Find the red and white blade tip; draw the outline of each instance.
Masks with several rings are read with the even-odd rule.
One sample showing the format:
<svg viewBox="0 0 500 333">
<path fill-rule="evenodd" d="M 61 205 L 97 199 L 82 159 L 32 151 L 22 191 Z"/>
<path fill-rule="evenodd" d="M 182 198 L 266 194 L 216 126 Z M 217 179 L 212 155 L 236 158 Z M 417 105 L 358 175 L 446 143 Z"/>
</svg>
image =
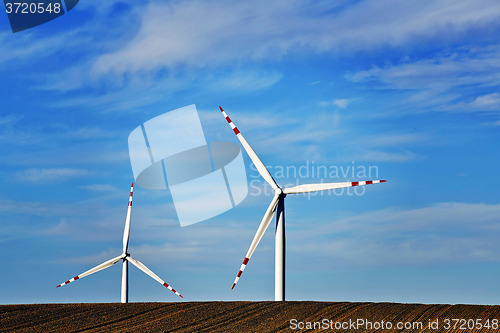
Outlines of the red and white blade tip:
<svg viewBox="0 0 500 333">
<path fill-rule="evenodd" d="M 249 262 L 249 258 L 245 257 L 238 273 L 231 288 L 232 290 L 235 287 L 243 272 L 246 267 L 247 263 Z"/>
<path fill-rule="evenodd" d="M 129 201 L 129 206 L 132 206 L 133 188 L 133 183 L 132 183 L 130 192 Z"/>
<path fill-rule="evenodd" d="M 62 283 L 55 287 L 57 288 L 70 283 L 79 279 L 79 276 L 75 276 L 75 277 L 71 279 L 66 281 L 67 282 Z"/>
<path fill-rule="evenodd" d="M 240 134 L 240 132 L 237 127 L 236 127 L 232 121 L 222 108 L 223 107 L 219 106 L 220 109 L 233 131 L 236 135 Z"/>
<path fill-rule="evenodd" d="M 169 285 L 165 282 L 164 281 L 163 285 L 170 290 L 180 297 L 182 298 L 184 297 Z"/>
<path fill-rule="evenodd" d="M 376 180 L 372 181 L 365 181 L 351 182 L 351 186 L 355 186 L 366 185 L 372 184 L 383 183 L 387 181 L 385 180 Z"/>
</svg>

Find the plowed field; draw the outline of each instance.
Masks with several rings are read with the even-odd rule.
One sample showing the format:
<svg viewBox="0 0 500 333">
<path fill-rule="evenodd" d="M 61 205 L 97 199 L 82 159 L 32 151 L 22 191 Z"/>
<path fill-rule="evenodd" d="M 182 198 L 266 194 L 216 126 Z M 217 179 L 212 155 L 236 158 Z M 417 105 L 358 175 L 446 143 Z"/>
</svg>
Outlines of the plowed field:
<svg viewBox="0 0 500 333">
<path fill-rule="evenodd" d="M 500 306 L 470 305 L 436 305 L 384 303 L 310 302 L 192 302 L 188 303 L 139 303 L 121 304 L 117 303 L 95 304 L 46 304 L 24 305 L 0 305 L 0 332 L 178 332 L 298 332 L 308 330 L 334 332 L 499 332 Z"/>
</svg>

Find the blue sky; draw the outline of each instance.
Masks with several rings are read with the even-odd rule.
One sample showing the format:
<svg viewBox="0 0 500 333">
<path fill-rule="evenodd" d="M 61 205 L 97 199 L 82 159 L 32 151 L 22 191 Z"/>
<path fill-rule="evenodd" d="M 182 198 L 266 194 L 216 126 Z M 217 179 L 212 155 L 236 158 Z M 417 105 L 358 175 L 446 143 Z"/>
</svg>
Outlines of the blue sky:
<svg viewBox="0 0 500 333">
<path fill-rule="evenodd" d="M 133 177 L 128 154 L 127 135 L 141 123 L 170 110 L 196 103 L 207 140 L 238 142 L 217 107 L 224 108 L 272 173 L 281 167 L 322 166 L 329 168 L 376 168 L 376 178 L 389 180 L 384 184 L 367 186 L 362 194 L 291 196 L 286 199 L 287 251 L 287 300 L 304 300 L 498 304 L 500 269 L 500 198 L 498 188 L 500 112 L 500 6 L 499 1 L 318 1 L 314 3 L 303 1 L 181 1 L 82 1 L 66 15 L 39 27 L 12 34 L 6 15 L 0 15 L 0 195 L 1 303 L 92 302 L 119 302 L 121 269 L 118 265 L 58 289 L 54 286 L 120 253 L 128 190 Z M 183 294 L 186 300 L 272 300 L 274 288 L 274 243 L 272 226 L 267 232 L 234 291 L 229 289 L 272 195 L 249 195 L 239 207 L 206 221 L 181 229 L 169 192 L 135 188 L 129 252 Z M 130 268 L 130 301 L 178 301 L 177 297 L 135 268 Z M 358 180 L 350 175 L 321 179 L 308 174 L 298 182 Z M 245 154 L 249 183 L 263 187 Z M 295 183 L 296 178 L 276 176 L 278 184 Z"/>
</svg>

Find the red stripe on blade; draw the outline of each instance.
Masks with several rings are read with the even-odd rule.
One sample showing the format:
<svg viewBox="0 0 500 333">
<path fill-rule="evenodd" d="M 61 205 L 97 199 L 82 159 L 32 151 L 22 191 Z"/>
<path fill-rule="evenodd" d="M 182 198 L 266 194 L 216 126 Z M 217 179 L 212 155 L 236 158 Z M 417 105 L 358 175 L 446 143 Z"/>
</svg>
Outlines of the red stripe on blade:
<svg viewBox="0 0 500 333">
<path fill-rule="evenodd" d="M 366 181 L 366 184 L 373 184 L 373 181 Z"/>
<path fill-rule="evenodd" d="M 230 288 L 233 289 L 234 289 L 234 288 L 236 284 L 237 283 L 233 283 L 232 287 Z"/>
<path fill-rule="evenodd" d="M 240 277 L 243 271 L 240 270 L 237 275 L 237 277 Z"/>
<path fill-rule="evenodd" d="M 69 280 L 64 283 L 67 284 L 71 282 Z"/>
<path fill-rule="evenodd" d="M 224 111 L 220 105 L 219 107 L 222 113 Z"/>
<path fill-rule="evenodd" d="M 386 180 L 380 180 L 380 183 L 386 182 Z"/>
<path fill-rule="evenodd" d="M 75 281 L 79 279 L 79 276 L 77 276 L 75 277 L 74 278 Z"/>
<path fill-rule="evenodd" d="M 226 119 L 228 123 L 231 123 L 232 122 L 231 119 L 227 116 L 226 115 Z"/>
<path fill-rule="evenodd" d="M 170 286 L 166 283 L 163 284 L 163 285 L 168 288 Z"/>
<path fill-rule="evenodd" d="M 352 184 L 351 182 L 352 186 L 358 186 L 359 184 L 359 182 L 352 182 Z"/>
<path fill-rule="evenodd" d="M 236 135 L 238 135 L 240 133 L 239 130 L 235 127 L 233 130 Z"/>
<path fill-rule="evenodd" d="M 244 260 L 243 259 L 243 264 L 245 264 L 245 266 L 248 262 L 249 260 L 246 256 Z"/>
</svg>

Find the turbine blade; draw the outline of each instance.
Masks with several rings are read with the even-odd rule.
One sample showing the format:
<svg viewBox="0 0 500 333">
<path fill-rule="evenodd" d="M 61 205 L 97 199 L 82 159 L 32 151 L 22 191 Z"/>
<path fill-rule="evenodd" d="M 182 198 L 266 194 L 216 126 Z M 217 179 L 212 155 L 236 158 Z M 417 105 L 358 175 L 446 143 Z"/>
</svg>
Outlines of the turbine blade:
<svg viewBox="0 0 500 333">
<path fill-rule="evenodd" d="M 303 193 L 320 191 L 332 189 L 349 187 L 382 183 L 387 181 L 385 180 L 372 180 L 368 181 L 348 182 L 329 183 L 309 184 L 300 185 L 293 187 L 284 189 L 282 193 L 288 194 Z"/>
<path fill-rule="evenodd" d="M 168 284 L 160 278 L 142 263 L 139 261 L 129 256 L 126 258 L 134 265 L 145 273 L 164 286 L 180 297 L 183 298 L 183 296 L 174 289 Z"/>
<path fill-rule="evenodd" d="M 249 156 L 256 167 L 258 171 L 265 181 L 275 190 L 279 188 L 277 184 L 265 166 L 237 128 L 233 123 L 221 106 L 219 107 L 223 115 L 226 119 L 231 127 L 244 148 Z"/>
<path fill-rule="evenodd" d="M 231 289 L 233 289 L 237 283 L 243 272 L 248 262 L 255 250 L 258 244 L 263 236 L 271 221 L 275 211 L 280 194 L 275 194 L 275 195 L 268 208 L 263 218 L 255 235 L 248 251 L 237 275 L 235 279 Z"/>
<path fill-rule="evenodd" d="M 77 280 L 84 277 L 109 267 L 113 265 L 124 257 L 121 254 L 121 256 L 111 259 L 87 271 L 75 277 L 64 282 L 56 287 L 60 287 L 69 283 Z"/>
<path fill-rule="evenodd" d="M 133 184 L 132 182 L 130 193 L 128 206 L 124 231 L 123 238 L 123 254 L 125 255 L 127 254 L 129 238 L 130 231 L 131 215 L 132 202 L 133 190 Z"/>
</svg>

